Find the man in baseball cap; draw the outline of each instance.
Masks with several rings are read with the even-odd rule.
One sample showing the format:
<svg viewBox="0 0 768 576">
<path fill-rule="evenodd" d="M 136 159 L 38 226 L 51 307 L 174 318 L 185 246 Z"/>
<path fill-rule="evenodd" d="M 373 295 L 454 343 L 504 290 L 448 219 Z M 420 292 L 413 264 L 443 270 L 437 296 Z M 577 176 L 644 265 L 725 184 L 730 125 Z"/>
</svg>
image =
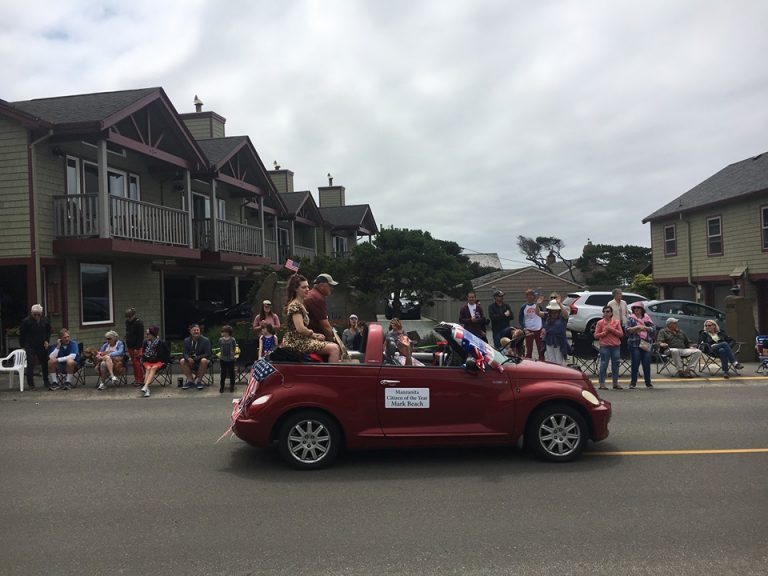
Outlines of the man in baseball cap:
<svg viewBox="0 0 768 576">
<path fill-rule="evenodd" d="M 314 332 L 320 333 L 324 334 L 327 342 L 334 342 L 334 332 L 328 318 L 326 299 L 332 292 L 334 286 L 338 285 L 338 282 L 334 281 L 331 275 L 326 273 L 321 273 L 314 279 L 312 288 L 304 301 L 309 317 L 309 328 Z"/>
</svg>

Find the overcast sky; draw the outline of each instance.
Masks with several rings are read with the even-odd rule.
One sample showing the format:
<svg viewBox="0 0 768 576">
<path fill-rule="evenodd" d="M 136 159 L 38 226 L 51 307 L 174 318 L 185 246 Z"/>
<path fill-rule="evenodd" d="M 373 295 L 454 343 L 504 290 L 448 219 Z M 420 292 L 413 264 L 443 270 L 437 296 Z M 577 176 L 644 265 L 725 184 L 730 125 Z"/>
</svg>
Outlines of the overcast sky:
<svg viewBox="0 0 768 576">
<path fill-rule="evenodd" d="M 505 268 L 516 268 L 523 259 L 516 246 L 516 236 L 554 235 L 564 240 L 566 256 L 577 257 L 588 237 L 594 243 L 650 245 L 649 228 L 641 219 L 729 164 L 768 151 L 768 2 L 761 0 L 684 1 L 338 0 L 220 0 L 79 2 L 33 1 L 0 3 L 0 97 L 9 101 L 162 85 L 179 112 L 192 112 L 195 93 L 212 110 L 227 118 L 227 136 L 249 134 L 267 168 L 275 161 L 294 172 L 296 191 L 327 185 L 327 172 L 346 189 L 347 204 L 370 203 L 378 225 L 428 230 L 437 238 L 455 241 L 470 251 L 499 253 Z"/>
</svg>

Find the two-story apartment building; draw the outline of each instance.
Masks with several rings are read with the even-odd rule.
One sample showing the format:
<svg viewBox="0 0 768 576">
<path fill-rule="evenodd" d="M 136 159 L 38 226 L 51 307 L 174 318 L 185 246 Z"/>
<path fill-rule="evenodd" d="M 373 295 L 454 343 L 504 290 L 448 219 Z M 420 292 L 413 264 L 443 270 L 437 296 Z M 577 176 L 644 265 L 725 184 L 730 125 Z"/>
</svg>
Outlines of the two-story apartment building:
<svg viewBox="0 0 768 576">
<path fill-rule="evenodd" d="M 755 298 L 755 327 L 762 333 L 768 332 L 768 153 L 755 156 L 730 165 L 646 217 L 643 222 L 650 222 L 654 280 L 661 290 L 660 298 L 677 298 L 695 300 L 723 309 L 726 296 L 737 290 L 740 295 Z"/>
<path fill-rule="evenodd" d="M 81 341 L 100 342 L 105 329 L 123 326 L 123 309 L 134 305 L 147 324 L 160 324 L 166 334 L 179 335 L 194 318 L 195 302 L 216 300 L 223 306 L 244 299 L 251 271 L 264 265 L 279 267 L 288 259 L 334 253 L 324 240 L 335 235 L 336 224 L 325 221 L 309 192 L 294 201 L 291 190 L 279 189 L 277 173 L 266 170 L 249 136 L 226 136 L 224 118 L 214 112 L 204 112 L 197 97 L 195 113 L 179 114 L 161 87 L 10 102 L 0 100 L 0 207 L 4 219 L 0 232 L 0 290 L 3 329 L 17 324 L 33 302 L 42 302 L 55 327 L 68 326 Z M 375 233 L 375 222 L 367 222 L 352 234 Z"/>
</svg>

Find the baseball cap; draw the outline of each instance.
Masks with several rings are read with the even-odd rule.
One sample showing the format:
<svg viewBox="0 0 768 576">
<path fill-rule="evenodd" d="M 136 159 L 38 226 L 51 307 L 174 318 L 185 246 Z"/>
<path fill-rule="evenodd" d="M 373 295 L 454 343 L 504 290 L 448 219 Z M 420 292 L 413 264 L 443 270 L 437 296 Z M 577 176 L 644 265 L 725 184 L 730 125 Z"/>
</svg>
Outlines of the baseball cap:
<svg viewBox="0 0 768 576">
<path fill-rule="evenodd" d="M 504 296 L 504 292 L 501 290 L 495 290 L 493 294 L 494 297 L 499 296 Z"/>
<path fill-rule="evenodd" d="M 334 281 L 331 275 L 326 273 L 321 273 L 314 279 L 313 284 L 326 283 L 330 284 L 330 285 L 334 286 L 338 284 L 338 282 Z"/>
<path fill-rule="evenodd" d="M 270 300 L 263 300 L 263 304 L 266 305 L 270 305 L 272 304 Z"/>
</svg>

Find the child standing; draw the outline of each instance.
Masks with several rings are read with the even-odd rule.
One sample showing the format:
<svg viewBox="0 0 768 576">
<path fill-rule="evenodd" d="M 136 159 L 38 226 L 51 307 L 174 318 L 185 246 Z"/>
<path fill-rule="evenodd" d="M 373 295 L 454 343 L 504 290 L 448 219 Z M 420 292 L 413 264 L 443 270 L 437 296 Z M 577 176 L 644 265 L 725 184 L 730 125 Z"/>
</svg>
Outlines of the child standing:
<svg viewBox="0 0 768 576">
<path fill-rule="evenodd" d="M 220 357 L 221 370 L 220 381 L 220 393 L 224 393 L 226 378 L 229 377 L 231 383 L 230 388 L 230 392 L 234 392 L 235 386 L 235 376 L 234 369 L 237 344 L 236 340 L 232 336 L 233 328 L 228 325 L 224 325 L 221 330 L 221 338 L 219 339 Z"/>
<path fill-rule="evenodd" d="M 260 359 L 272 352 L 277 346 L 277 338 L 274 326 L 262 320 L 261 325 L 261 334 L 259 338 L 259 344 L 258 359 Z"/>
</svg>

